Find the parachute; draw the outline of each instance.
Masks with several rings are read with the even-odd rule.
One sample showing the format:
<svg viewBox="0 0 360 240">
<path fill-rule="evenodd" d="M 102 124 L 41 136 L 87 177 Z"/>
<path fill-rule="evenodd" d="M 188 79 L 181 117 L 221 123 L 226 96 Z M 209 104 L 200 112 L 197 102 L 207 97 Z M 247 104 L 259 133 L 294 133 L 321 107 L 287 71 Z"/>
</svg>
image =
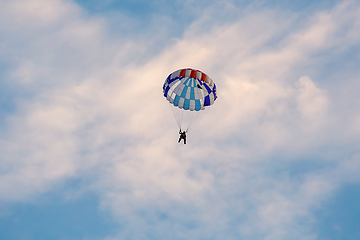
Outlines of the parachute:
<svg viewBox="0 0 360 240">
<path fill-rule="evenodd" d="M 164 96 L 170 104 L 179 128 L 188 130 L 195 121 L 201 110 L 203 110 L 207 107 L 212 105 L 215 101 L 217 99 L 216 86 L 210 77 L 201 71 L 189 68 L 188 68 L 175 71 L 168 76 L 163 85 L 163 90 Z"/>
</svg>

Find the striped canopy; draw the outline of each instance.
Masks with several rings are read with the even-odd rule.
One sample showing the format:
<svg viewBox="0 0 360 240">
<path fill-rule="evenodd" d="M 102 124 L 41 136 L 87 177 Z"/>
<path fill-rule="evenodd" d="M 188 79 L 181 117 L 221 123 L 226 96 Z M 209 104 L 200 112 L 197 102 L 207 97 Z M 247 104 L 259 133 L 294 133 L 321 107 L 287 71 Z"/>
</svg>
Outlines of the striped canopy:
<svg viewBox="0 0 360 240">
<path fill-rule="evenodd" d="M 164 84 L 163 89 L 164 95 L 169 102 L 175 106 L 184 110 L 197 111 L 203 110 L 207 106 L 209 106 L 213 104 L 217 97 L 216 92 L 216 86 L 210 77 L 204 73 L 198 70 L 188 68 L 178 70 L 169 75 Z"/>
</svg>

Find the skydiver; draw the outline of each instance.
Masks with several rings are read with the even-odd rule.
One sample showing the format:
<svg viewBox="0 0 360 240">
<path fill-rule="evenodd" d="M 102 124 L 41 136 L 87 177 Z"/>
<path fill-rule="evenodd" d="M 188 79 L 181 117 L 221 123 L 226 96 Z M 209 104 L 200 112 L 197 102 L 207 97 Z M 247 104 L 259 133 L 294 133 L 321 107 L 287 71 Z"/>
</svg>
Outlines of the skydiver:
<svg viewBox="0 0 360 240">
<path fill-rule="evenodd" d="M 182 133 L 181 128 L 179 132 L 180 136 L 178 142 L 178 144 L 181 140 L 182 138 L 184 140 L 184 144 L 186 144 L 186 132 L 188 131 L 183 131 Z"/>
</svg>

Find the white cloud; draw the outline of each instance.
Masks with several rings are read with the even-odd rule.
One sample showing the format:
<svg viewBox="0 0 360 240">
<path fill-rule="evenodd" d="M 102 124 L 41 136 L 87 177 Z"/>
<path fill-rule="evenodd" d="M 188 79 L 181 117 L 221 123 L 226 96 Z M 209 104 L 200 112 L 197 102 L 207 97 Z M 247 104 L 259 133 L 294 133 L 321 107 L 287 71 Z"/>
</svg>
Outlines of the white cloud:
<svg viewBox="0 0 360 240">
<path fill-rule="evenodd" d="M 26 201 L 30 197 L 50 190 L 54 185 L 73 177 L 91 179 L 89 189 L 98 193 L 104 209 L 111 211 L 126 228 L 119 236 L 137 239 L 149 234 L 161 239 L 199 238 L 212 236 L 217 239 L 238 239 L 239 235 L 247 239 L 317 239 L 312 227 L 313 219 L 311 211 L 328 198 L 339 185 L 346 181 L 356 181 L 357 156 L 349 160 L 344 156 L 329 157 L 320 148 L 335 146 L 341 154 L 341 143 L 332 137 L 339 134 L 344 140 L 348 137 L 338 126 L 342 118 L 336 114 L 334 89 L 310 75 L 322 67 L 323 62 L 314 62 L 312 57 L 328 52 L 336 58 L 335 48 L 344 51 L 358 44 L 357 31 L 359 5 L 353 1 L 342 2 L 332 10 L 322 12 L 303 20 L 306 24 L 292 28 L 299 17 L 274 11 L 234 10 L 242 13 L 240 17 L 227 22 L 222 18 L 221 23 L 202 15 L 188 27 L 183 36 L 157 52 L 145 49 L 157 37 L 140 40 L 130 38 L 113 39 L 106 26 L 106 20 L 85 15 L 79 7 L 68 1 L 0 1 L 0 33 L 16 41 L 6 41 L 7 48 L 0 45 L 0 51 L 17 57 L 11 59 L 14 68 L 10 69 L 9 79 L 14 80 L 21 90 L 31 89 L 31 96 L 19 101 L 15 113 L 7 118 L 7 130 L 0 135 L 1 151 L 0 200 L 5 201 Z M 176 125 L 162 95 L 161 86 L 168 73 L 182 67 L 194 67 L 206 72 L 217 82 L 219 98 L 189 134 L 188 145 L 177 145 Z M 311 157 L 325 168 L 306 172 L 291 170 L 304 157 Z M 9 19 L 17 24 L 15 30 L 5 26 L 4 21 Z M 141 60 L 143 51 L 152 58 L 144 64 Z M 338 35 L 346 30 L 344 39 Z M 336 172 L 332 166 L 341 166 Z M 211 7 L 204 12 L 214 12 Z M 355 146 L 350 153 L 358 151 Z"/>
<path fill-rule="evenodd" d="M 297 99 L 298 107 L 299 111 L 304 118 L 317 120 L 321 119 L 321 116 L 325 114 L 327 109 L 328 101 L 323 90 L 317 88 L 310 78 L 306 77 L 301 77 L 298 83 L 299 93 Z"/>
</svg>

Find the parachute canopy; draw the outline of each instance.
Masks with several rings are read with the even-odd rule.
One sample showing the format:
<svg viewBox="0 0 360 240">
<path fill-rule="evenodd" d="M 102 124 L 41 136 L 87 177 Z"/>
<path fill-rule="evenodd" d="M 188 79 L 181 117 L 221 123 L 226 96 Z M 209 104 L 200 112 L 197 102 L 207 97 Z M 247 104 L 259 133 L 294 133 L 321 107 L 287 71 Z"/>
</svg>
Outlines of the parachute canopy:
<svg viewBox="0 0 360 240">
<path fill-rule="evenodd" d="M 174 106 L 183 110 L 198 111 L 205 109 L 206 106 L 212 105 L 217 98 L 216 89 L 216 85 L 209 76 L 199 70 L 195 70 L 190 68 L 181 69 L 174 72 L 167 77 L 163 86 L 163 91 L 164 95 L 169 102 Z"/>
</svg>

